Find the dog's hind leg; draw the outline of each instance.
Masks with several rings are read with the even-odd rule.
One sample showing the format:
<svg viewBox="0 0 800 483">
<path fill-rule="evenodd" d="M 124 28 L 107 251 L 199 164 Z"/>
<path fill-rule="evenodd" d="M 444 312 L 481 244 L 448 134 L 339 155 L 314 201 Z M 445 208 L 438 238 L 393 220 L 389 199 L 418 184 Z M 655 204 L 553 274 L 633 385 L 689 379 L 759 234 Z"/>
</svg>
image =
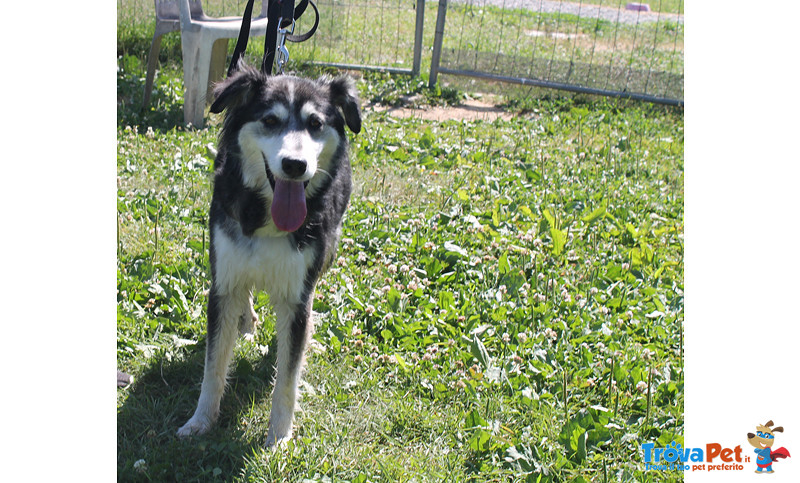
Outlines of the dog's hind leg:
<svg viewBox="0 0 800 483">
<path fill-rule="evenodd" d="M 255 333 L 255 326 L 259 323 L 258 316 L 254 309 L 252 292 L 251 291 L 248 300 L 249 310 L 246 310 L 242 316 L 239 323 L 239 333 L 249 340 L 252 340 Z"/>
<path fill-rule="evenodd" d="M 313 331 L 313 324 L 311 316 L 313 289 L 305 297 L 303 301 L 297 304 L 281 303 L 274 303 L 277 317 L 277 325 L 276 330 L 278 339 L 277 356 L 277 373 L 274 386 L 269 428 L 266 445 L 270 447 L 292 437 L 292 424 L 298 396 L 298 388 L 305 359 L 305 351 L 308 340 Z"/>
<path fill-rule="evenodd" d="M 240 290 L 233 294 L 220 294 L 216 288 L 212 287 L 209 296 L 207 346 L 203 380 L 198 405 L 194 414 L 187 423 L 178 430 L 178 436 L 183 437 L 207 432 L 216 420 L 219 413 L 220 401 L 224 391 L 228 368 L 239 331 L 239 323 L 243 316 L 250 316 L 248 299 L 249 291 L 245 290 Z"/>
</svg>

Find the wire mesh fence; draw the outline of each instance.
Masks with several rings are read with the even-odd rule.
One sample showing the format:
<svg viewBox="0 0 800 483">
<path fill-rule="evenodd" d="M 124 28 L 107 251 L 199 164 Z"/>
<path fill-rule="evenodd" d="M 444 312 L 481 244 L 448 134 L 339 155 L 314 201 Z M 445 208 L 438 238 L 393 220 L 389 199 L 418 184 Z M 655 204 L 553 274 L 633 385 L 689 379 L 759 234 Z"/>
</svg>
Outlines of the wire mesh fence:
<svg viewBox="0 0 800 483">
<path fill-rule="evenodd" d="M 319 29 L 310 42 L 293 46 L 301 60 L 359 69 L 368 69 L 418 74 L 420 69 L 424 12 L 424 4 L 406 0 L 366 0 L 360 1 L 320 0 L 318 4 L 321 19 Z M 301 31 L 313 21 L 309 18 L 304 18 L 297 25 Z"/>
<path fill-rule="evenodd" d="M 682 0 L 653 0 L 651 12 L 627 10 L 625 0 L 592 0 L 592 4 L 579 0 L 441 0 L 427 3 L 410 0 L 318 0 L 321 20 L 316 34 L 308 42 L 289 45 L 292 59 L 355 69 L 372 69 L 412 74 L 430 71 L 430 82 L 434 85 L 440 74 L 454 75 L 674 104 L 683 104 L 684 21 Z M 152 33 L 154 12 L 153 0 L 118 0 L 118 28 L 138 27 Z M 210 0 L 202 3 L 206 14 L 213 16 L 240 16 L 247 0 Z M 296 31 L 305 32 L 313 22 L 313 15 L 305 15 L 297 22 Z M 261 55 L 256 41 L 250 55 Z"/>
<path fill-rule="evenodd" d="M 358 69 L 373 69 L 417 75 L 420 71 L 423 25 L 424 4 L 406 0 L 316 0 L 320 13 L 320 23 L 314 36 L 307 42 L 288 45 L 292 59 Z M 118 27 L 131 29 L 133 25 L 152 33 L 154 21 L 154 4 L 152 0 L 118 0 Z M 203 2 L 204 14 L 211 16 L 242 16 L 247 0 L 212 0 Z M 314 22 L 311 9 L 298 20 L 295 30 L 296 34 L 307 31 Z M 248 49 L 252 54 L 259 55 L 263 50 L 259 42 L 252 42 Z M 259 11 L 261 2 L 259 0 L 254 10 Z"/>
<path fill-rule="evenodd" d="M 675 13 L 663 12 L 660 0 L 654 12 L 628 10 L 625 3 L 618 0 L 598 0 L 598 4 L 575 2 L 539 0 L 440 0 L 438 16 L 447 18 L 435 39 L 431 83 L 435 83 L 439 73 L 454 74 L 535 86 L 559 88 L 572 91 L 631 98 L 671 104 L 683 104 L 683 8 L 681 0 L 669 6 Z"/>
</svg>

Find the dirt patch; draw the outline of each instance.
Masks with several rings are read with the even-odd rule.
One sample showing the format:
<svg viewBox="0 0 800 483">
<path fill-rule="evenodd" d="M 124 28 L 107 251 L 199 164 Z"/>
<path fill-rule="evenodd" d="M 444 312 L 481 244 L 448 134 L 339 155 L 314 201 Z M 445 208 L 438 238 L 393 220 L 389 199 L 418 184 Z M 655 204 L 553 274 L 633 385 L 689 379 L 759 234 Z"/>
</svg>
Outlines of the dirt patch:
<svg viewBox="0 0 800 483">
<path fill-rule="evenodd" d="M 513 114 L 490 103 L 473 99 L 467 100 L 456 106 L 427 106 L 419 108 L 409 107 L 399 107 L 375 106 L 371 109 L 375 112 L 384 112 L 392 116 L 403 118 L 415 118 L 425 120 L 437 121 L 456 120 L 480 120 L 493 121 L 497 119 L 509 120 L 513 118 Z"/>
</svg>

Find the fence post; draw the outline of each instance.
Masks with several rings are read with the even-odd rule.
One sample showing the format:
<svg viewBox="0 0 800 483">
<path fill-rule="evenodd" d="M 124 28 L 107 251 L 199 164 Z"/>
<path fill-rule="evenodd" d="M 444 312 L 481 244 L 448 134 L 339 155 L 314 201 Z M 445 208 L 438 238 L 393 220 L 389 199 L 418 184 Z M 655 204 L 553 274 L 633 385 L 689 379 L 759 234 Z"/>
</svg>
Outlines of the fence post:
<svg viewBox="0 0 800 483">
<path fill-rule="evenodd" d="M 421 68 L 421 61 L 422 47 L 424 23 L 425 0 L 417 0 L 416 5 L 416 21 L 412 69 L 411 76 L 415 77 L 419 76 Z"/>
<path fill-rule="evenodd" d="M 439 68 L 445 23 L 447 4 L 447 0 L 439 0 L 434 42 L 429 82 L 429 89 L 436 86 Z"/>
</svg>

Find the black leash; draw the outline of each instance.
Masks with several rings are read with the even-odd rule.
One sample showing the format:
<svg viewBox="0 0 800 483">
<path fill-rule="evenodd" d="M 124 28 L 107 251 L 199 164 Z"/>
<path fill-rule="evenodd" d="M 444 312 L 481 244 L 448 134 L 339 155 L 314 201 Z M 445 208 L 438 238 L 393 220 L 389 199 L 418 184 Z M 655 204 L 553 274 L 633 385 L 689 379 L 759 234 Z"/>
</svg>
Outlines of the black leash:
<svg viewBox="0 0 800 483">
<path fill-rule="evenodd" d="M 296 7 L 293 0 L 269 0 L 267 12 L 268 22 L 265 41 L 264 56 L 261 71 L 271 76 L 276 55 L 276 46 L 281 55 L 278 60 L 279 68 L 279 73 L 283 73 L 283 68 L 288 61 L 288 51 L 284 45 L 285 41 L 296 42 L 302 42 L 307 40 L 314 34 L 318 27 L 320 18 L 318 9 L 313 0 L 301 0 Z M 239 35 L 228 71 L 228 76 L 232 75 L 237 69 L 239 61 L 247 47 L 249 36 L 254 0 L 248 0 L 243 17 Z M 306 10 L 310 3 L 315 13 L 315 23 L 308 32 L 298 35 L 293 34 L 295 23 Z M 277 44 L 280 36 L 280 45 Z"/>
</svg>

